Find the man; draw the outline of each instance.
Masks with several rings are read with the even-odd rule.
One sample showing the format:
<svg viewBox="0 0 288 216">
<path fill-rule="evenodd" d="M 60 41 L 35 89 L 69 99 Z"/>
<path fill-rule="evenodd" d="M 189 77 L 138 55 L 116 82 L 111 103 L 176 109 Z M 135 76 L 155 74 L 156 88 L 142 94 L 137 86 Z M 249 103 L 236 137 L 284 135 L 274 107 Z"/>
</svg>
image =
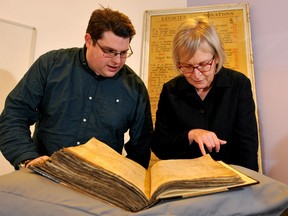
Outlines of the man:
<svg viewBox="0 0 288 216">
<path fill-rule="evenodd" d="M 125 65 L 126 58 L 133 54 L 130 44 L 132 38 L 135 34 L 135 30 L 130 20 L 126 15 L 108 8 L 94 10 L 90 18 L 85 36 L 85 44 L 83 48 L 77 48 L 63 49 L 51 51 L 39 57 L 14 89 L 7 97 L 5 107 L 0 118 L 0 149 L 7 160 L 17 169 L 19 165 L 27 167 L 41 160 L 46 159 L 54 152 L 64 147 L 79 145 L 87 142 L 90 138 L 95 137 L 122 154 L 124 143 L 124 134 L 129 130 L 130 139 L 125 145 L 127 157 L 147 168 L 149 163 L 150 155 L 150 136 L 153 130 L 149 98 L 145 85 L 132 69 Z M 36 123 L 33 138 L 31 138 L 30 126 Z"/>
</svg>

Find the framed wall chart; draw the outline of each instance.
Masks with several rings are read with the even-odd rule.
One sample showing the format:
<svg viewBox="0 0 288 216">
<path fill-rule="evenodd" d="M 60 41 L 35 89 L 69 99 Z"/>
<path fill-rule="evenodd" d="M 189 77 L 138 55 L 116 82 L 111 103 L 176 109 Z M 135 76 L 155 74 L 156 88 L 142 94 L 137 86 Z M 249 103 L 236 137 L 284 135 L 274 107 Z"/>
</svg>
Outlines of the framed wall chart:
<svg viewBox="0 0 288 216">
<path fill-rule="evenodd" d="M 258 119 L 256 93 L 254 74 L 254 69 L 251 37 L 250 24 L 249 6 L 246 2 L 240 4 L 231 4 L 207 6 L 165 10 L 149 10 L 145 11 L 144 16 L 142 53 L 141 64 L 141 77 L 147 86 L 149 92 L 151 103 L 151 107 L 153 122 L 155 122 L 157 108 L 159 96 L 162 89 L 162 85 L 169 80 L 178 75 L 178 71 L 174 69 L 172 57 L 172 42 L 174 34 L 178 27 L 185 19 L 200 16 L 204 16 L 208 18 L 210 22 L 214 25 L 223 43 L 227 59 L 224 66 L 236 70 L 245 74 L 251 81 L 253 94 L 256 105 L 256 114 L 258 126 Z M 260 145 L 259 146 L 259 166 L 262 171 L 261 161 Z"/>
</svg>

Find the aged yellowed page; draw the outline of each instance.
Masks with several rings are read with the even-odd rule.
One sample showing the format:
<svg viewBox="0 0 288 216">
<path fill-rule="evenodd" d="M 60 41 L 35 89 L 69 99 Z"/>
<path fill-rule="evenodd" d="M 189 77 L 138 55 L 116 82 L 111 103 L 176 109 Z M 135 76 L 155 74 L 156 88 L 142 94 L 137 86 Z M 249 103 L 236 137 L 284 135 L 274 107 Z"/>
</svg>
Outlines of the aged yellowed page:
<svg viewBox="0 0 288 216">
<path fill-rule="evenodd" d="M 204 189 L 204 192 L 209 191 L 212 187 L 216 187 L 227 186 L 235 184 L 243 183 L 243 181 L 238 174 L 229 169 L 211 158 L 208 154 L 199 158 L 191 159 L 163 160 L 155 163 L 151 169 L 151 193 L 153 194 L 157 190 L 159 190 L 159 193 L 166 190 L 172 189 L 176 191 L 179 191 L 178 195 L 182 195 L 183 191 L 187 191 L 196 189 L 198 190 Z M 155 193 L 154 196 L 155 199 Z"/>
<path fill-rule="evenodd" d="M 64 151 L 71 152 L 78 157 L 85 161 L 94 165 L 102 168 L 111 172 L 125 180 L 129 183 L 136 186 L 140 191 L 142 191 L 149 200 L 150 196 L 150 173 L 144 168 L 140 165 L 124 156 L 119 154 L 111 148 L 105 144 L 95 138 L 93 138 L 84 144 L 79 146 L 66 148 Z M 101 154 L 98 153 L 101 152 Z"/>
</svg>

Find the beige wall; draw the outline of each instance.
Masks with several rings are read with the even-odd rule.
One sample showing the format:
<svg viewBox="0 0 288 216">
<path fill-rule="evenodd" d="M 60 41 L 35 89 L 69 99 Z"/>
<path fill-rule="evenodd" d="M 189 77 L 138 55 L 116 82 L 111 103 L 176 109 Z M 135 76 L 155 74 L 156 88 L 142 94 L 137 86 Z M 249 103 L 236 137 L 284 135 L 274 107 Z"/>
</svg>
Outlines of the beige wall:
<svg viewBox="0 0 288 216">
<path fill-rule="evenodd" d="M 288 174 L 287 170 L 288 160 L 286 153 L 288 150 L 288 130 L 286 126 L 288 119 L 287 111 L 288 107 L 287 91 L 285 87 L 288 82 L 288 56 L 286 52 L 288 49 L 288 33 L 286 21 L 288 20 L 288 14 L 286 10 L 288 3 L 280 0 L 268 1 L 247 0 L 250 6 L 251 23 L 257 98 L 261 137 L 263 169 L 264 174 L 288 184 Z M 100 0 L 96 1 L 88 0 L 83 1 L 73 0 L 63 0 L 59 1 L 53 0 L 48 1 L 30 0 L 0 0 L 0 18 L 6 19 L 36 27 L 37 33 L 35 55 L 35 59 L 40 55 L 49 50 L 62 47 L 83 46 L 83 38 L 89 16 L 94 9 L 98 7 L 98 3 L 121 11 L 127 14 L 132 20 L 136 28 L 137 33 L 136 37 L 132 40 L 132 44 L 134 55 L 126 61 L 139 75 L 140 71 L 143 19 L 143 14 L 144 10 L 156 9 L 181 8 L 188 6 L 213 5 L 218 4 L 239 3 L 239 0 L 187 0 L 141 0 Z M 13 170 L 9 164 L 0 156 L 0 174 L 4 174 Z"/>
</svg>

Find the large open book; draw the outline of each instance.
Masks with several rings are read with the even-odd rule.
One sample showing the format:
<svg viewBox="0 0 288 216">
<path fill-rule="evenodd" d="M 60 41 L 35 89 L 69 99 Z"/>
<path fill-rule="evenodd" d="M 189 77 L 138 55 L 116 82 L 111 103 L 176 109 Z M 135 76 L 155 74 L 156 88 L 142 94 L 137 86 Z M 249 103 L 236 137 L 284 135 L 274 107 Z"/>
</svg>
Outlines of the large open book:
<svg viewBox="0 0 288 216">
<path fill-rule="evenodd" d="M 226 191 L 232 188 L 258 183 L 257 181 L 235 170 L 223 162 L 215 161 L 208 155 L 193 159 L 161 160 L 155 163 L 151 168 L 147 170 L 140 165 L 124 156 L 119 154 L 107 145 L 94 138 L 93 138 L 85 144 L 78 146 L 65 148 L 53 154 L 51 158 L 42 163 L 36 164 L 30 168 L 36 172 L 57 182 L 94 196 L 104 201 L 129 211 L 135 212 L 151 206 L 161 199 L 194 196 Z"/>
</svg>

